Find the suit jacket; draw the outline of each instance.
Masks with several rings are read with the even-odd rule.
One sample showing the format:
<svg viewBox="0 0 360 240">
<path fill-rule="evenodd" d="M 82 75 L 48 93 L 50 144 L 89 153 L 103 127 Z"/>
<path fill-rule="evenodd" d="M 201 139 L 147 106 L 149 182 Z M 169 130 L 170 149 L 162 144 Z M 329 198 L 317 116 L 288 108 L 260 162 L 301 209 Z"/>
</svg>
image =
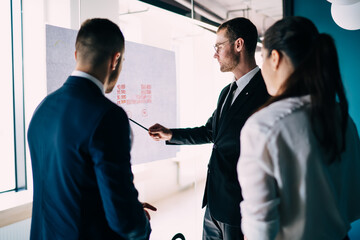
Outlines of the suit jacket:
<svg viewBox="0 0 360 240">
<path fill-rule="evenodd" d="M 127 116 L 124 110 L 106 98 L 95 84 L 85 78 L 70 76 L 62 87 L 45 98 L 34 113 L 28 129 L 28 141 L 31 155 L 34 186 L 33 209 L 30 239 L 144 239 L 148 239 L 151 230 L 142 206 L 138 199 L 138 193 L 134 186 L 130 162 L 130 130 Z"/>
<path fill-rule="evenodd" d="M 213 148 L 209 163 L 205 191 L 203 201 L 203 207 L 207 205 L 212 216 L 217 220 L 235 226 L 240 226 L 240 222 L 241 218 L 239 205 L 242 200 L 241 191 L 238 181 L 236 168 L 240 153 L 240 131 L 248 117 L 269 98 L 263 78 L 259 70 L 237 97 L 225 115 L 220 118 L 220 111 L 230 87 L 230 84 L 223 89 L 218 100 L 217 108 L 204 126 L 192 128 L 178 129 L 171 129 L 173 133 L 172 139 L 166 144 L 196 144 L 213 143 Z"/>
</svg>

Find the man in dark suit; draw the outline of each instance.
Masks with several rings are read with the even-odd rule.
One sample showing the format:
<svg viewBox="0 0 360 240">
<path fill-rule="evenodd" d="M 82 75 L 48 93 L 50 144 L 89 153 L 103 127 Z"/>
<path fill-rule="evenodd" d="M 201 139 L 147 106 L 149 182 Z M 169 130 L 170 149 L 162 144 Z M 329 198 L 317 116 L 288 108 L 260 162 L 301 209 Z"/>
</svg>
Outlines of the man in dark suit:
<svg viewBox="0 0 360 240">
<path fill-rule="evenodd" d="M 243 239 L 243 235 L 240 226 L 241 218 L 239 205 L 242 200 L 241 191 L 238 181 L 236 167 L 240 152 L 240 131 L 248 117 L 267 100 L 268 96 L 264 82 L 254 57 L 258 36 L 256 27 L 246 18 L 235 18 L 224 23 L 218 28 L 214 56 L 219 61 L 221 72 L 232 72 L 234 76 L 234 82 L 223 89 L 219 98 L 217 108 L 204 126 L 192 128 L 178 129 L 169 129 L 157 124 L 149 128 L 149 135 L 155 140 L 167 140 L 167 144 L 196 144 L 213 143 L 212 153 L 208 166 L 207 178 L 203 203 L 203 207 L 207 206 L 204 219 L 203 239 L 222 239 L 226 240 Z"/>
<path fill-rule="evenodd" d="M 130 162 L 130 132 L 128 118 L 124 110 L 106 98 L 103 94 L 111 92 L 115 85 L 121 71 L 124 52 L 124 37 L 117 25 L 106 19 L 90 19 L 83 23 L 77 35 L 75 56 L 76 60 L 76 69 L 60 89 L 46 97 L 38 107 L 33 116 L 28 129 L 28 140 L 32 163 L 34 187 L 33 208 L 30 239 L 137 239 L 149 239 L 151 228 L 142 205 L 138 200 L 138 193 L 134 186 Z"/>
</svg>

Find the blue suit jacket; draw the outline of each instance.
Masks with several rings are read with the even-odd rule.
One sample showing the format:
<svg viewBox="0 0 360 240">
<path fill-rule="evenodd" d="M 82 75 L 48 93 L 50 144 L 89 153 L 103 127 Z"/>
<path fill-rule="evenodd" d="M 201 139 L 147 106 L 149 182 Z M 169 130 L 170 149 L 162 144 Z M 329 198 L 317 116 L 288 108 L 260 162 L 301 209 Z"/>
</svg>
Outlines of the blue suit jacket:
<svg viewBox="0 0 360 240">
<path fill-rule="evenodd" d="M 124 111 L 105 97 L 97 86 L 89 80 L 84 78 L 70 76 L 62 87 L 44 99 L 35 112 L 30 123 L 28 133 L 28 141 L 31 155 L 34 186 L 33 209 L 31 229 L 31 239 L 149 239 L 150 227 L 141 204 L 138 200 L 138 193 L 134 186 L 130 162 L 130 132 L 128 118 Z"/>
</svg>

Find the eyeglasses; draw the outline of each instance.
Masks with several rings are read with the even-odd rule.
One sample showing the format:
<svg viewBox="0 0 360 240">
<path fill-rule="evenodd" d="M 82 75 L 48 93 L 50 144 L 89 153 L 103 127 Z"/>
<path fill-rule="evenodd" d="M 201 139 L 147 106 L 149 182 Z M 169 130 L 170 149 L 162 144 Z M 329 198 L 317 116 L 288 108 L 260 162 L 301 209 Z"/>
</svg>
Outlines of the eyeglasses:
<svg viewBox="0 0 360 240">
<path fill-rule="evenodd" d="M 216 53 L 219 53 L 219 50 L 222 48 L 220 47 L 231 40 L 226 40 L 226 41 L 219 43 L 218 43 L 213 46 Z"/>
</svg>

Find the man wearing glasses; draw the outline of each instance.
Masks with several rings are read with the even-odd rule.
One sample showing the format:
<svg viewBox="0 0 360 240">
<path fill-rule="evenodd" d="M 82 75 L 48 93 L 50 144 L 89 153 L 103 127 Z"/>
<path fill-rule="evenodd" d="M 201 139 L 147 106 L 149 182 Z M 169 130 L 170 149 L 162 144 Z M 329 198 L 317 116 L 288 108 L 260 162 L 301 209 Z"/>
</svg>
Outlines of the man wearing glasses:
<svg viewBox="0 0 360 240">
<path fill-rule="evenodd" d="M 205 191 L 202 206 L 206 208 L 204 219 L 203 240 L 218 239 L 231 240 L 244 239 L 240 226 L 241 218 L 239 205 L 242 200 L 241 191 L 238 181 L 236 167 L 240 152 L 240 131 L 248 117 L 268 99 L 265 84 L 255 60 L 255 52 L 258 36 L 257 30 L 253 23 L 245 18 L 235 18 L 224 23 L 218 28 L 217 33 L 214 58 L 218 60 L 221 72 L 232 72 L 234 76 L 234 81 L 222 90 L 218 102 L 217 108 L 204 126 L 184 129 L 169 129 L 157 124 L 149 128 L 149 134 L 155 141 L 164 140 L 171 145 L 213 143 L 212 153 L 209 161 Z"/>
</svg>

